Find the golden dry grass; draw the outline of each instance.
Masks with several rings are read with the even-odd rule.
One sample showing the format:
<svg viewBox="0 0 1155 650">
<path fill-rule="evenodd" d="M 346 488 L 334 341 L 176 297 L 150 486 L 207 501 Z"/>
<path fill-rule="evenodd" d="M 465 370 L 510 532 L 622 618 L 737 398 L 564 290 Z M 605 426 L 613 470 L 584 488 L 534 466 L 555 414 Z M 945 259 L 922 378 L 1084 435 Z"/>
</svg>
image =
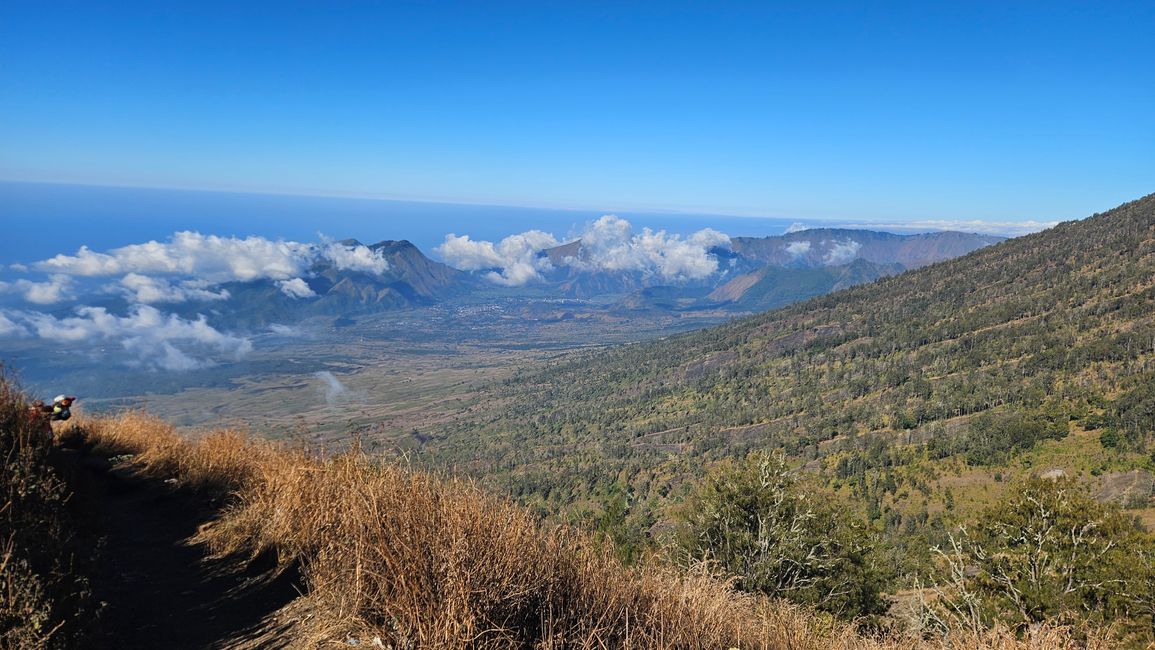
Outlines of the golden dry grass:
<svg viewBox="0 0 1155 650">
<path fill-rule="evenodd" d="M 357 639 L 361 645 L 400 648 L 714 648 L 906 650 L 914 646 L 949 649 L 1103 648 L 1106 641 L 1077 642 L 1062 629 L 1044 628 L 1025 640 L 999 629 L 977 635 L 961 632 L 927 641 L 898 637 L 882 639 L 860 635 L 854 627 L 803 607 L 738 593 L 703 567 L 687 572 L 654 560 L 635 568 L 625 568 L 605 545 L 573 529 L 541 523 L 526 510 L 485 493 L 466 481 L 439 478 L 401 466 L 375 464 L 356 450 L 326 460 L 265 441 L 250 440 L 238 431 L 216 431 L 194 439 L 184 438 L 160 420 L 136 413 L 113 418 L 90 420 L 80 425 L 93 443 L 111 453 L 130 454 L 142 472 L 209 493 L 230 495 L 219 519 L 202 529 L 195 540 L 218 556 L 254 556 L 272 550 L 283 564 L 300 566 L 307 592 L 269 625 L 281 642 L 293 647 L 322 647 Z"/>
</svg>

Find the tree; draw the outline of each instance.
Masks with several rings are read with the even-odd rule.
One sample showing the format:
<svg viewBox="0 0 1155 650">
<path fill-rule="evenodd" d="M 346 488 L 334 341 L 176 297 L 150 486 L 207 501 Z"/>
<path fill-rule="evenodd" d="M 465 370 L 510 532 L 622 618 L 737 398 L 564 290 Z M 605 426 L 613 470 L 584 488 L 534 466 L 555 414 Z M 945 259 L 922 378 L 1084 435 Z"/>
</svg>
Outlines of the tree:
<svg viewBox="0 0 1155 650">
<path fill-rule="evenodd" d="M 1150 543 L 1134 521 L 1115 505 L 1098 503 L 1076 479 L 1068 477 L 1055 480 L 1032 478 L 1011 489 L 1005 499 L 981 514 L 974 528 L 960 527 L 947 550 L 935 548 L 946 570 L 940 581 L 954 585 L 943 601 L 956 618 L 973 619 L 977 616 L 1027 626 L 1054 620 L 1102 622 L 1144 613 L 1136 610 L 1135 577 L 1141 550 Z"/>
<path fill-rule="evenodd" d="M 783 454 L 756 452 L 740 463 L 728 462 L 709 474 L 690 498 L 685 517 L 687 527 L 681 543 L 692 557 L 711 559 L 736 578 L 738 588 L 810 604 L 840 616 L 853 617 L 882 613 L 886 604 L 880 594 L 881 581 L 873 559 L 871 540 L 861 522 L 801 489 Z"/>
</svg>

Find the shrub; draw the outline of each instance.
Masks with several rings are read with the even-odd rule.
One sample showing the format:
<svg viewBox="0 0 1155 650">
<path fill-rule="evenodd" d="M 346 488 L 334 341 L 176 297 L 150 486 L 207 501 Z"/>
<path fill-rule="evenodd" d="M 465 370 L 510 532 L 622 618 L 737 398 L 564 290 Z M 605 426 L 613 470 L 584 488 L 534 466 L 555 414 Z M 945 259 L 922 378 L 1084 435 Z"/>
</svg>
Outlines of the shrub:
<svg viewBox="0 0 1155 650">
<path fill-rule="evenodd" d="M 156 418 L 131 415 L 84 423 L 92 442 L 109 453 L 130 452 L 142 472 L 224 499 L 224 512 L 194 538 L 219 555 L 257 555 L 272 549 L 283 563 L 298 563 L 305 581 L 303 596 L 267 621 L 271 626 L 237 647 L 305 648 L 344 646 L 431 648 L 578 648 L 671 649 L 742 648 L 772 650 L 907 650 L 912 640 L 898 636 L 864 637 L 852 626 L 807 607 L 737 591 L 703 562 L 681 569 L 647 557 L 633 567 L 623 566 L 611 547 L 577 530 L 543 522 L 527 510 L 487 494 L 469 482 L 439 477 L 394 464 L 376 465 L 356 448 L 331 459 L 246 438 L 237 432 L 214 432 L 190 441 Z M 1005 627 L 953 633 L 923 642 L 923 647 L 940 649 L 1105 648 L 1094 638 L 1077 644 L 1068 630 L 1043 625 L 1022 643 Z M 830 566 L 840 570 L 851 566 L 841 559 Z"/>
<path fill-rule="evenodd" d="M 1116 505 L 1096 502 L 1087 488 L 1072 477 L 1054 479 L 1031 478 L 1015 486 L 1004 499 L 981 514 L 974 527 L 962 527 L 952 536 L 949 550 L 937 549 L 945 570 L 939 581 L 953 585 L 943 600 L 947 613 L 977 628 L 1000 622 L 1022 629 L 1045 623 L 1065 622 L 1082 625 L 1112 622 L 1127 624 L 1152 615 L 1155 563 L 1151 563 L 1152 538 L 1141 531 L 1134 519 Z"/>
<path fill-rule="evenodd" d="M 725 464 L 708 476 L 690 500 L 686 518 L 687 528 L 681 542 L 691 557 L 712 560 L 734 577 L 740 589 L 809 604 L 843 617 L 859 617 L 883 612 L 886 604 L 880 594 L 882 584 L 872 556 L 872 541 L 863 523 L 801 489 L 783 454 L 756 452 L 740 463 Z"/>
</svg>

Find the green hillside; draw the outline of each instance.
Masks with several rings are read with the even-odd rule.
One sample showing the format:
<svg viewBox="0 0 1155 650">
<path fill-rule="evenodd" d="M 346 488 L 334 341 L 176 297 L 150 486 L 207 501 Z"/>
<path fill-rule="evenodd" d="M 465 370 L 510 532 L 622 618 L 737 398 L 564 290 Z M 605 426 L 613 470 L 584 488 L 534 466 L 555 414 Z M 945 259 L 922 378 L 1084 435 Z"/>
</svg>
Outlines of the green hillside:
<svg viewBox="0 0 1155 650">
<path fill-rule="evenodd" d="M 422 451 L 424 461 L 484 476 L 528 502 L 595 521 L 617 497 L 626 499 L 631 543 L 644 543 L 644 533 L 668 516 L 692 481 L 715 461 L 757 449 L 782 448 L 824 488 L 866 514 L 899 555 L 917 555 L 949 525 L 992 501 L 1012 477 L 1053 469 L 1084 479 L 1105 498 L 1119 496 L 1146 518 L 1155 423 L 1155 198 L 1154 194 L 1102 214 L 989 247 L 966 256 L 703 331 L 576 356 L 564 355 L 493 390 L 488 406 L 447 425 Z"/>
</svg>

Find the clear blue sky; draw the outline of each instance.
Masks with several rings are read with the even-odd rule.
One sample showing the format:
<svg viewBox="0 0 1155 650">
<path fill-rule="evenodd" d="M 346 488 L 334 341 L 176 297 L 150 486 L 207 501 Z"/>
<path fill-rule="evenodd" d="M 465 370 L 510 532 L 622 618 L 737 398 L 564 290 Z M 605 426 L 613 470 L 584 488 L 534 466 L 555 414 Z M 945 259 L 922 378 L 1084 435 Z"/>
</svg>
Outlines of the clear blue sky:
<svg viewBox="0 0 1155 650">
<path fill-rule="evenodd" d="M 1077 219 L 1155 190 L 1155 2 L 762 3 L 596 2 L 225 2 L 5 0 L 0 6 L 0 179 L 352 195 L 605 210 L 658 209 L 816 219 Z"/>
</svg>

